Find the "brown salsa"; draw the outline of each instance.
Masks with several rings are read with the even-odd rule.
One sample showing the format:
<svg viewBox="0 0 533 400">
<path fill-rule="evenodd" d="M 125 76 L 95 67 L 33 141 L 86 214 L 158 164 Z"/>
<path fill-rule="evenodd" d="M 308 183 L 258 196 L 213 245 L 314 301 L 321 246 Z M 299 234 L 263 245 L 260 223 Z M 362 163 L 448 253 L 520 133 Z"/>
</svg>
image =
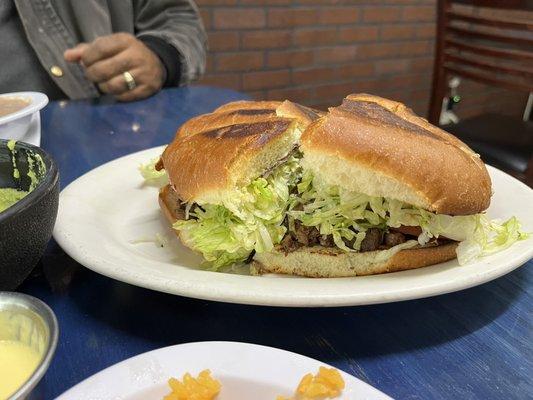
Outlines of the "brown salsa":
<svg viewBox="0 0 533 400">
<path fill-rule="evenodd" d="M 24 108 L 29 105 L 31 101 L 25 98 L 11 97 L 0 97 L 0 117 L 8 115 L 18 111 Z"/>
</svg>

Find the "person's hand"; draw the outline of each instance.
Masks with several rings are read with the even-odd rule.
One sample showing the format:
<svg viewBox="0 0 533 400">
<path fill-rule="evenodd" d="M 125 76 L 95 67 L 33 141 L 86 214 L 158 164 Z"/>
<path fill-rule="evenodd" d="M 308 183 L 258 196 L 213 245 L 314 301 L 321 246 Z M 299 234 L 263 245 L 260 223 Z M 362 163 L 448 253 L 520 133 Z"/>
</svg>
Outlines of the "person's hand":
<svg viewBox="0 0 533 400">
<path fill-rule="evenodd" d="M 74 47 L 65 51 L 64 57 L 67 62 L 79 62 L 86 68 L 85 74 L 87 78 L 98 85 L 102 92 L 111 94 L 121 101 L 130 101 L 147 97 L 160 90 L 164 82 L 165 69 L 158 56 L 143 43 L 132 35 L 125 33 L 118 33 L 101 37 L 90 43 L 81 43 Z M 129 72 L 134 78 L 136 85 L 135 89 L 129 90 L 123 72 Z"/>
</svg>

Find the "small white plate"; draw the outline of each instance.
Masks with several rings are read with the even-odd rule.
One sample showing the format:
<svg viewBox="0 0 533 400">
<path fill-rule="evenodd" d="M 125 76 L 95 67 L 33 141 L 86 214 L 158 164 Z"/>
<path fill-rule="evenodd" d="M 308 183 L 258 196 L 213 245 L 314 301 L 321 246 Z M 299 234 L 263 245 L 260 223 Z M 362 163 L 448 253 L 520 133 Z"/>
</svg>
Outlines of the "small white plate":
<svg viewBox="0 0 533 400">
<path fill-rule="evenodd" d="M 40 145 L 41 133 L 40 110 L 48 104 L 48 98 L 45 94 L 38 92 L 14 92 L 10 93 L 1 94 L 0 97 L 20 98 L 29 100 L 29 104 L 18 111 L 6 115 L 0 118 L 0 139 L 12 139 L 32 144 L 38 146 Z"/>
<path fill-rule="evenodd" d="M 313 359 L 294 353 L 270 347 L 236 342 L 200 342 L 172 346 L 148 352 L 119 363 L 98 373 L 72 388 L 56 399 L 59 400 L 96 400 L 117 399 L 130 400 L 161 399 L 170 392 L 167 382 L 170 377 L 181 378 L 187 372 L 195 376 L 204 369 L 209 369 L 212 376 L 221 382 L 223 388 L 216 400 L 275 400 L 278 395 L 291 396 L 303 376 L 308 373 L 316 373 L 320 366 L 330 366 Z M 338 400 L 386 400 L 391 398 L 355 377 L 340 371 L 346 386 Z"/>
<path fill-rule="evenodd" d="M 508 249 L 464 266 L 459 266 L 457 260 L 419 269 L 380 275 L 349 278 L 316 279 L 277 275 L 255 276 L 211 272 L 198 269 L 200 257 L 181 245 L 170 230 L 169 225 L 161 216 L 157 199 L 158 189 L 145 185 L 137 170 L 138 165 L 160 155 L 162 148 L 155 148 L 120 158 L 99 167 L 79 178 L 64 189 L 60 196 L 59 212 L 53 237 L 71 257 L 92 270 L 115 279 L 143 287 L 183 296 L 226 302 L 278 306 L 342 306 L 392 302 L 431 296 L 464 289 L 492 280 L 513 270 L 533 257 L 533 238 L 518 242 Z M 507 218 L 514 215 L 518 217 L 526 231 L 533 232 L 533 190 L 499 170 L 489 167 L 495 193 L 488 213 L 491 218 Z M 166 236 L 170 242 L 161 248 L 155 240 L 157 234 Z"/>
</svg>

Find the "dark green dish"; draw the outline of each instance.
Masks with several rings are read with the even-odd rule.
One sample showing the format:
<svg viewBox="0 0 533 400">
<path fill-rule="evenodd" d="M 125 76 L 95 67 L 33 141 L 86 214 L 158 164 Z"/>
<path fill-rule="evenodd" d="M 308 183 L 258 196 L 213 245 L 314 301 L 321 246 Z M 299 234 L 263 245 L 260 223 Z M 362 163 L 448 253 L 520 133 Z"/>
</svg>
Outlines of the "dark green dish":
<svg viewBox="0 0 533 400">
<path fill-rule="evenodd" d="M 0 213 L 0 290 L 12 290 L 19 286 L 31 272 L 41 257 L 52 234 L 53 227 L 57 216 L 59 191 L 59 174 L 55 163 L 51 157 L 42 149 L 26 143 L 20 142 L 15 143 L 15 152 L 14 162 L 20 174 L 19 180 L 15 177 L 13 161 L 13 153 L 7 146 L 8 141 L 0 139 L 0 188 L 14 188 L 20 190 L 29 191 L 32 181 L 27 172 L 34 170 L 37 181 L 35 187 L 28 195 Z M 46 168 L 29 168 L 32 161 L 34 165 L 39 162 L 39 155 Z"/>
</svg>

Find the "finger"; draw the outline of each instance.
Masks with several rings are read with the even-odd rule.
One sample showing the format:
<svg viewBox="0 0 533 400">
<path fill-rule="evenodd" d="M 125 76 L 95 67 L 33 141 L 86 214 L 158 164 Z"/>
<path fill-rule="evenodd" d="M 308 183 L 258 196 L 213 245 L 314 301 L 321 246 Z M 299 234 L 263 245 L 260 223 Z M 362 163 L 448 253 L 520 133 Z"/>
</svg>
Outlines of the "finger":
<svg viewBox="0 0 533 400">
<path fill-rule="evenodd" d="M 81 57 L 82 61 L 87 68 L 96 62 L 113 56 L 121 52 L 131 45 L 135 39 L 133 36 L 125 33 L 116 34 L 100 37 L 95 40 L 86 48 Z"/>
<path fill-rule="evenodd" d="M 144 68 L 138 68 L 131 71 L 131 73 L 137 83 L 137 87 L 133 90 L 129 90 L 118 95 L 116 95 L 116 99 L 120 101 L 130 101 L 137 100 L 148 97 L 157 92 L 161 88 L 162 82 L 156 82 L 153 80 L 152 71 Z"/>
<path fill-rule="evenodd" d="M 127 91 L 121 94 L 116 96 L 117 101 L 126 102 L 142 99 L 150 96 L 153 92 L 149 87 L 145 85 L 141 85 L 132 90 Z"/>
<path fill-rule="evenodd" d="M 107 93 L 115 95 L 119 95 L 128 91 L 128 87 L 124 77 L 121 73 L 108 80 L 99 84 L 98 85 L 100 89 L 103 93 Z"/>
<path fill-rule="evenodd" d="M 126 50 L 113 57 L 96 62 L 88 67 L 86 69 L 85 74 L 87 78 L 93 82 L 100 83 L 110 80 L 114 77 L 121 74 L 126 71 L 132 69 L 134 61 Z"/>
<path fill-rule="evenodd" d="M 64 52 L 64 57 L 65 61 L 70 62 L 79 62 L 81 59 L 82 55 L 85 50 L 89 45 L 86 43 L 81 43 L 76 46 L 72 48 L 68 49 Z"/>
</svg>

